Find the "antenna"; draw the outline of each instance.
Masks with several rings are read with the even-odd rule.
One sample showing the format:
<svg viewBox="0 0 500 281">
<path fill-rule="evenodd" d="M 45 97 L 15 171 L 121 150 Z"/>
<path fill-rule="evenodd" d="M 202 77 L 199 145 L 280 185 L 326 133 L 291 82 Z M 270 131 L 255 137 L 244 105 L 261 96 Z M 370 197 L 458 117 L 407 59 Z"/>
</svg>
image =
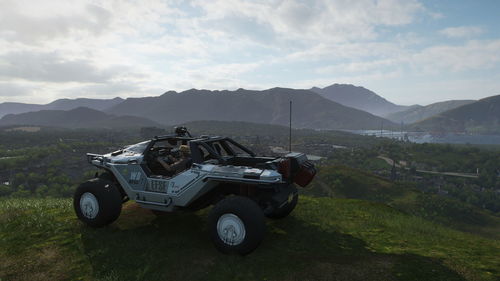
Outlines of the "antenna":
<svg viewBox="0 0 500 281">
<path fill-rule="evenodd" d="M 292 152 L 291 146 L 292 144 L 292 100 L 290 100 L 289 105 L 289 152 Z"/>
<path fill-rule="evenodd" d="M 403 140 L 403 121 L 401 121 L 400 136 L 401 140 Z"/>
</svg>

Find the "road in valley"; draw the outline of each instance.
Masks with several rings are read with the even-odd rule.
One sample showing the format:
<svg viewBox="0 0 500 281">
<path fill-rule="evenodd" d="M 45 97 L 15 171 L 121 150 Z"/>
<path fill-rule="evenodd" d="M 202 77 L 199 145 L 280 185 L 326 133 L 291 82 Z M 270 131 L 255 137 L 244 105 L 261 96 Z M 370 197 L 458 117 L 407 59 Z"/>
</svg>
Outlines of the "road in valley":
<svg viewBox="0 0 500 281">
<path fill-rule="evenodd" d="M 448 172 L 440 172 L 424 170 L 416 170 L 416 172 L 431 174 L 445 175 L 450 176 L 462 177 L 471 178 L 478 178 L 477 174 L 468 173 Z M 383 160 L 391 166 L 396 166 L 394 167 L 400 168 L 402 167 L 408 170 L 409 168 L 404 164 L 405 165 L 401 165 L 398 163 L 393 163 L 395 162 L 391 159 L 385 156 L 380 155 L 376 157 Z"/>
</svg>

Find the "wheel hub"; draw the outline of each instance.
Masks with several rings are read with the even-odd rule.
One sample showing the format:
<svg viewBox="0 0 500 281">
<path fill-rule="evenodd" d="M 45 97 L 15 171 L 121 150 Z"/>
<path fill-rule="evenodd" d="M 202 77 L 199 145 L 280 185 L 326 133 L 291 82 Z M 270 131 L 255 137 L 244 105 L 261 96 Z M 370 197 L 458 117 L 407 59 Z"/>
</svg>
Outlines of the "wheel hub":
<svg viewBox="0 0 500 281">
<path fill-rule="evenodd" d="M 97 199 L 93 194 L 89 192 L 85 192 L 80 198 L 80 208 L 82 213 L 86 218 L 90 219 L 94 219 L 97 215 L 99 211 L 99 205 Z"/>
<path fill-rule="evenodd" d="M 217 232 L 220 239 L 226 244 L 233 246 L 238 245 L 243 242 L 246 234 L 245 226 L 242 220 L 237 216 L 233 214 L 225 214 L 218 218 L 217 227 Z"/>
</svg>

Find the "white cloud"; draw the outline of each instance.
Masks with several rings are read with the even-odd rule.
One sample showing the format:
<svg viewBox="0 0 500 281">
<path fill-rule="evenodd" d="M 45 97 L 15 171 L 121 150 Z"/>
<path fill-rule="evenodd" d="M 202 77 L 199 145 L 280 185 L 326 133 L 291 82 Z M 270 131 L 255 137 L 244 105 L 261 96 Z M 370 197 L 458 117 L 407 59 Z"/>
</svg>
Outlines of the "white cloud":
<svg viewBox="0 0 500 281">
<path fill-rule="evenodd" d="M 478 26 L 461 26 L 457 27 L 450 27 L 440 30 L 439 32 L 444 35 L 450 38 L 470 38 L 483 34 L 484 32 L 483 28 L 482 28 Z"/>
<path fill-rule="evenodd" d="M 436 81 L 432 81 L 428 80 L 423 83 L 414 83 L 409 88 L 404 79 L 401 83 L 395 83 L 389 86 L 387 91 L 385 97 L 394 102 L 401 104 L 411 105 L 416 103 L 416 97 L 419 97 L 418 104 L 425 105 L 436 102 L 448 100 L 469 99 L 480 99 L 500 93 L 500 79 L 479 78 L 461 79 L 452 79 L 440 79 Z M 372 89 L 376 89 L 375 85 Z"/>
<path fill-rule="evenodd" d="M 353 42 L 355 43 L 331 44 L 321 43 L 289 54 L 284 57 L 284 60 L 299 61 L 308 61 L 315 60 L 319 61 L 332 58 L 341 59 L 366 59 L 372 57 L 391 57 L 402 52 L 403 51 L 397 43 L 389 42 Z"/>
<path fill-rule="evenodd" d="M 110 13 L 106 10 L 98 6 L 90 4 L 83 4 L 86 2 L 70 2 L 75 5 L 69 5 L 69 1 L 50 1 L 44 2 L 44 5 L 33 5 L 33 2 L 25 1 L 11 1 L 7 0 L 0 3 L 0 35 L 5 39 L 11 41 L 21 41 L 27 43 L 37 43 L 44 40 L 49 40 L 56 37 L 68 36 L 75 31 L 83 31 L 98 34 L 109 24 L 109 19 Z"/>
<path fill-rule="evenodd" d="M 16 83 L 8 82 L 0 82 L 0 97 L 14 97 L 25 96 L 31 93 L 28 86 L 24 85 L 20 85 Z"/>
<path fill-rule="evenodd" d="M 331 46 L 318 46 L 305 51 L 291 54 L 290 59 L 302 61 L 306 60 L 333 61 L 329 64 L 315 68 L 315 72 L 320 75 L 342 75 L 351 73 L 353 78 L 368 75 L 372 72 L 385 71 L 396 72 L 401 74 L 422 76 L 446 73 L 462 73 L 466 71 L 485 70 L 498 67 L 500 63 L 500 40 L 474 40 L 465 42 L 461 45 L 439 45 L 427 47 L 420 50 L 406 49 L 396 43 L 374 44 L 351 44 Z M 339 57 L 344 59 L 338 62 Z"/>
<path fill-rule="evenodd" d="M 400 62 L 395 59 L 382 59 L 380 60 L 369 60 L 344 63 L 322 67 L 317 68 L 316 71 L 319 74 L 340 73 L 344 72 L 351 73 L 358 73 L 356 74 L 364 73 L 368 71 L 374 71 L 381 70 L 395 65 Z"/>
<path fill-rule="evenodd" d="M 57 53 L 43 53 L 21 52 L 14 52 L 5 54 L 0 56 L 0 78 L 6 78 L 19 79 L 31 81 L 64 82 L 107 82 L 113 77 L 127 71 L 123 66 L 116 65 L 105 69 L 99 69 L 88 60 L 80 59 L 72 60 L 66 59 Z"/>
<path fill-rule="evenodd" d="M 60 93 L 64 96 L 68 96 L 93 97 L 100 98 L 108 96 L 108 97 L 117 96 L 121 95 L 125 97 L 140 93 L 144 95 L 147 95 L 137 84 L 128 82 L 110 82 L 108 83 L 94 83 L 86 85 L 78 84 L 72 87 L 65 87 L 65 89 L 59 89 Z"/>
<path fill-rule="evenodd" d="M 205 1 L 197 0 L 194 5 L 202 8 L 206 14 L 206 20 L 223 20 L 229 17 L 245 17 L 253 20 L 258 24 L 270 26 L 277 36 L 290 40 L 298 39 L 302 40 L 327 41 L 339 42 L 349 40 L 372 39 L 378 35 L 374 27 L 381 26 L 394 26 L 407 24 L 413 21 L 417 13 L 423 11 L 423 7 L 418 1 L 412 0 L 405 1 L 391 0 L 381 0 L 377 1 L 371 0 L 349 1 L 345 0 L 339 1 L 320 0 L 304 1 L 293 0 L 283 1 L 257 1 L 227 0 Z"/>
<path fill-rule="evenodd" d="M 469 41 L 463 45 L 456 46 L 452 45 L 448 45 L 434 46 L 424 49 L 408 58 L 409 61 L 415 69 L 428 73 L 435 74 L 444 71 L 460 72 L 470 70 L 479 70 L 488 69 L 497 66 L 500 62 L 500 40 L 478 40 L 476 41 Z"/>
</svg>

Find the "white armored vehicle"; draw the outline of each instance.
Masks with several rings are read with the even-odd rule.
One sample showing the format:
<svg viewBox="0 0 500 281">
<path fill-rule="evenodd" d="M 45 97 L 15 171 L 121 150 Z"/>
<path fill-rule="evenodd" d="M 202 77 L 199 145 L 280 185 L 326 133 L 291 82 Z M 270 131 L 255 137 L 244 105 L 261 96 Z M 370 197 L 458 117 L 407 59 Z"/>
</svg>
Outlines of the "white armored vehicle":
<svg viewBox="0 0 500 281">
<path fill-rule="evenodd" d="M 218 249 L 226 253 L 246 254 L 257 248 L 264 237 L 265 229 L 265 217 L 274 218 L 282 218 L 287 216 L 297 204 L 298 196 L 295 184 L 304 187 L 310 183 L 316 173 L 314 166 L 303 153 L 291 153 L 279 158 L 269 157 L 258 157 L 253 152 L 230 138 L 215 136 L 192 137 L 184 127 L 178 127 L 175 134 L 156 137 L 151 140 L 142 142 L 105 155 L 87 154 L 88 162 L 103 170 L 95 178 L 81 184 L 74 193 L 74 209 L 79 219 L 92 227 L 100 227 L 110 224 L 119 217 L 123 203 L 131 199 L 142 207 L 150 209 L 156 213 L 192 210 L 197 210 L 214 205 L 209 215 L 208 226 L 212 240 Z"/>
</svg>

